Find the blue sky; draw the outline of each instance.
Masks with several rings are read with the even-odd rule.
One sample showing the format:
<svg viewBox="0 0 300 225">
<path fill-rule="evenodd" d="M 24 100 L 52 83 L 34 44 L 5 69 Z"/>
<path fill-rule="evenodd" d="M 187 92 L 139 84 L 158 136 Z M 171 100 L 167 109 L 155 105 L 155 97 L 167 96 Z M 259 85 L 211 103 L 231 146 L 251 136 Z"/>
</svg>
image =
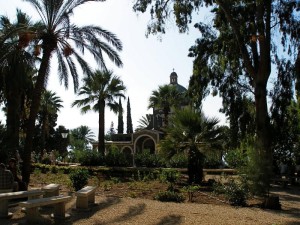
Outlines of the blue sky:
<svg viewBox="0 0 300 225">
<path fill-rule="evenodd" d="M 111 64 L 107 59 L 107 67 L 112 70 L 116 75 L 120 76 L 127 88 L 126 96 L 130 97 L 132 119 L 134 128 L 138 125 L 137 121 L 143 116 L 151 111 L 147 109 L 148 101 L 152 91 L 157 89 L 159 85 L 169 84 L 169 75 L 174 69 L 178 76 L 178 83 L 187 88 L 192 69 L 193 58 L 187 57 L 189 47 L 193 45 L 199 34 L 192 26 L 188 34 L 179 34 L 175 24 L 171 22 L 168 26 L 167 33 L 161 37 L 161 40 L 156 36 L 145 37 L 146 27 L 149 20 L 149 14 L 141 14 L 137 15 L 132 9 L 132 1 L 116 0 L 108 0 L 105 2 L 91 3 L 81 6 L 76 10 L 72 18 L 73 22 L 79 25 L 87 25 L 91 24 L 100 26 L 117 35 L 123 44 L 123 50 L 120 55 L 124 65 L 121 69 Z M 67 129 L 72 129 L 82 125 L 89 126 L 97 135 L 98 125 L 98 115 L 94 112 L 90 112 L 86 114 L 82 115 L 77 107 L 71 108 L 71 103 L 78 98 L 74 93 L 71 83 L 68 90 L 59 84 L 56 74 L 56 64 L 52 62 L 50 75 L 47 88 L 57 93 L 63 101 L 64 107 L 58 115 L 58 125 L 64 125 Z M 21 0 L 11 0 L 9 1 L 1 1 L 0 6 L 0 14 L 9 16 L 11 20 L 15 20 L 16 8 L 18 7 L 31 16 L 33 20 L 36 20 L 38 15 L 31 5 Z M 204 113 L 208 116 L 214 116 L 219 118 L 225 124 L 225 117 L 217 111 L 221 106 L 221 99 L 210 96 L 204 103 L 203 107 Z M 113 120 L 115 129 L 117 128 L 117 116 L 108 110 L 106 110 L 106 117 L 105 121 L 107 130 Z M 197 17 L 207 20 L 210 17 L 201 11 Z M 127 101 L 123 101 L 122 104 L 125 109 L 124 120 L 126 131 L 126 107 Z M 89 61 L 95 69 L 98 69 L 92 58 Z"/>
</svg>

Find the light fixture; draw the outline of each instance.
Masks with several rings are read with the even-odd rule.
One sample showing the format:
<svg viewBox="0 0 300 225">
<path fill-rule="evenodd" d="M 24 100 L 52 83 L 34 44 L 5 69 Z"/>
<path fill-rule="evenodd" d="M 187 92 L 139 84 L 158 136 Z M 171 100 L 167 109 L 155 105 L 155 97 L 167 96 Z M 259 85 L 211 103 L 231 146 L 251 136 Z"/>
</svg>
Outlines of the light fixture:
<svg viewBox="0 0 300 225">
<path fill-rule="evenodd" d="M 64 139 L 68 137 L 68 130 L 66 130 L 62 132 L 61 133 L 62 138 L 64 138 Z"/>
</svg>

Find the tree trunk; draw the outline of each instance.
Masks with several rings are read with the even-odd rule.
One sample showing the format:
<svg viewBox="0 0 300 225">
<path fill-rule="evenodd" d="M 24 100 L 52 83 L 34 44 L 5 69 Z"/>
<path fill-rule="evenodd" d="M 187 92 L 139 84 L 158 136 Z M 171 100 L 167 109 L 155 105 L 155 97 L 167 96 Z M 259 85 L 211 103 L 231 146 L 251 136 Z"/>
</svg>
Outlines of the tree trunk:
<svg viewBox="0 0 300 225">
<path fill-rule="evenodd" d="M 19 138 L 20 116 L 20 106 L 21 98 L 17 87 L 13 88 L 12 86 L 12 90 L 8 90 L 7 101 L 7 116 L 6 121 L 7 127 L 5 137 L 5 148 L 6 152 L 5 152 L 7 157 L 15 157 L 16 153 L 16 151 L 19 147 Z"/>
<path fill-rule="evenodd" d="M 197 183 L 195 184 L 199 184 L 202 182 L 203 176 L 203 157 L 202 153 L 200 153 L 196 145 L 192 144 L 190 145 L 190 149 L 188 153 L 188 176 L 189 176 L 188 181 L 190 184 Z"/>
<path fill-rule="evenodd" d="M 257 145 L 256 147 L 258 152 L 258 157 L 264 162 L 261 166 L 261 172 L 265 174 L 262 182 L 267 190 L 270 182 L 269 181 L 272 172 L 273 158 L 273 153 L 271 149 L 271 136 L 270 121 L 268 113 L 267 104 L 267 95 L 266 84 L 260 83 L 256 83 L 255 90 L 256 117 L 256 123 Z"/>
<path fill-rule="evenodd" d="M 105 150 L 104 131 L 105 133 L 105 101 L 99 101 L 99 122 L 98 139 L 98 152 L 104 156 Z"/>
<path fill-rule="evenodd" d="M 31 154 L 33 146 L 33 141 L 35 128 L 35 124 L 38 111 L 40 106 L 41 96 L 43 90 L 45 85 L 46 78 L 48 74 L 48 70 L 51 54 L 51 50 L 49 50 L 45 49 L 43 55 L 41 64 L 39 69 L 37 78 L 33 92 L 32 100 L 30 108 L 30 112 L 28 120 L 26 124 L 26 136 L 24 148 L 23 161 L 24 162 L 22 172 L 22 178 L 24 182 L 28 185 L 30 180 L 31 158 Z"/>
</svg>

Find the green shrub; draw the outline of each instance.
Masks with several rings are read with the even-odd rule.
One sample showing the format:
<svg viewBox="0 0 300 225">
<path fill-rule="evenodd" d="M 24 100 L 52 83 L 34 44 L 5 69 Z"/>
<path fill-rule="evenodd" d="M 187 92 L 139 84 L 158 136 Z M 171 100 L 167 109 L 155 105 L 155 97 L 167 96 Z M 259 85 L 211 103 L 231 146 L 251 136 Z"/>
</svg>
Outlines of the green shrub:
<svg viewBox="0 0 300 225">
<path fill-rule="evenodd" d="M 97 151 L 91 150 L 87 150 L 85 151 L 84 151 L 80 159 L 79 163 L 84 166 L 95 166 L 104 165 L 104 159 L 102 155 Z"/>
<path fill-rule="evenodd" d="M 41 170 L 39 168 L 35 168 L 33 173 L 38 176 L 41 174 Z"/>
<path fill-rule="evenodd" d="M 47 156 L 41 160 L 41 163 L 44 164 L 50 165 L 51 163 L 50 157 L 48 156 Z"/>
<path fill-rule="evenodd" d="M 135 158 L 135 162 L 136 166 L 141 167 L 160 167 L 161 164 L 159 159 L 156 154 L 151 154 L 149 149 L 145 149 L 143 152 L 136 154 Z"/>
<path fill-rule="evenodd" d="M 119 150 L 116 146 L 111 146 L 108 152 L 108 153 L 105 157 L 105 162 L 106 166 L 128 166 L 132 164 L 132 163 L 127 160 L 127 158 L 123 152 Z"/>
<path fill-rule="evenodd" d="M 55 166 L 51 166 L 51 173 L 57 174 L 58 172 L 58 168 Z"/>
<path fill-rule="evenodd" d="M 81 189 L 86 185 L 87 185 L 88 181 L 89 174 L 88 170 L 84 169 L 77 169 L 73 171 L 72 171 L 69 177 L 72 183 L 72 185 L 75 191 L 77 191 Z"/>
<path fill-rule="evenodd" d="M 232 149 L 234 150 L 230 150 L 225 156 L 225 160 L 229 167 L 232 168 L 240 168 L 246 164 L 246 159 L 247 161 L 246 155 L 243 149 Z"/>
<path fill-rule="evenodd" d="M 188 159 L 187 154 L 183 153 L 178 153 L 171 157 L 167 164 L 168 167 L 175 168 L 187 168 L 188 163 Z"/>
<path fill-rule="evenodd" d="M 184 202 L 185 198 L 183 194 L 177 192 L 171 191 L 161 191 L 155 195 L 154 199 L 159 201 L 166 202 L 178 202 L 176 203 Z"/>
<path fill-rule="evenodd" d="M 143 182 L 149 181 L 157 179 L 156 178 L 155 174 L 152 172 L 146 171 L 140 172 L 142 171 L 138 171 L 138 180 L 141 181 L 145 181 Z"/>
<path fill-rule="evenodd" d="M 71 149 L 73 150 L 69 152 L 68 155 L 68 160 L 69 162 L 78 163 L 82 162 L 83 156 L 84 158 L 85 150 L 77 149 Z"/>
<path fill-rule="evenodd" d="M 246 205 L 246 201 L 249 195 L 249 190 L 246 184 L 242 182 L 233 181 L 235 180 L 231 179 L 227 184 L 223 184 L 219 183 L 219 184 L 214 186 L 214 189 L 215 193 L 222 194 L 224 194 L 227 200 L 231 205 L 236 206 L 244 206 Z"/>
<path fill-rule="evenodd" d="M 248 190 L 241 184 L 239 184 L 236 182 L 232 180 L 225 186 L 225 195 L 231 205 L 238 206 L 245 206 L 248 194 Z"/>
<path fill-rule="evenodd" d="M 191 202 L 193 201 L 194 193 L 197 192 L 200 188 L 200 186 L 196 185 L 188 185 L 190 186 L 186 186 L 182 188 L 182 191 L 188 193 L 188 201 Z"/>
<path fill-rule="evenodd" d="M 160 175 L 160 181 L 165 182 L 169 184 L 168 189 L 169 191 L 173 191 L 174 189 L 174 185 L 178 180 L 180 176 L 180 172 L 176 171 L 178 170 L 172 169 L 163 169 Z"/>
<path fill-rule="evenodd" d="M 177 182 L 180 176 L 180 172 L 176 171 L 178 170 L 172 169 L 163 169 L 160 175 L 160 181 L 169 183 L 173 183 Z"/>
</svg>

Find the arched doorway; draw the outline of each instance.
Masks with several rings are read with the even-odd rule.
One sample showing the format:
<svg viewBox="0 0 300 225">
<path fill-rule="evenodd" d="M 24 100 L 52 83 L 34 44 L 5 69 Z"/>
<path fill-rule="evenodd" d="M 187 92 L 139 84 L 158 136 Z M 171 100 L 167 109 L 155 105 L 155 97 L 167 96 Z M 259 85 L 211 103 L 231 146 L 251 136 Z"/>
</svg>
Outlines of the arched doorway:
<svg viewBox="0 0 300 225">
<path fill-rule="evenodd" d="M 155 140 L 150 136 L 146 135 L 140 135 L 135 141 L 135 154 L 141 153 L 142 152 L 146 149 L 148 149 L 149 150 L 151 154 L 155 154 L 156 146 Z"/>
</svg>

